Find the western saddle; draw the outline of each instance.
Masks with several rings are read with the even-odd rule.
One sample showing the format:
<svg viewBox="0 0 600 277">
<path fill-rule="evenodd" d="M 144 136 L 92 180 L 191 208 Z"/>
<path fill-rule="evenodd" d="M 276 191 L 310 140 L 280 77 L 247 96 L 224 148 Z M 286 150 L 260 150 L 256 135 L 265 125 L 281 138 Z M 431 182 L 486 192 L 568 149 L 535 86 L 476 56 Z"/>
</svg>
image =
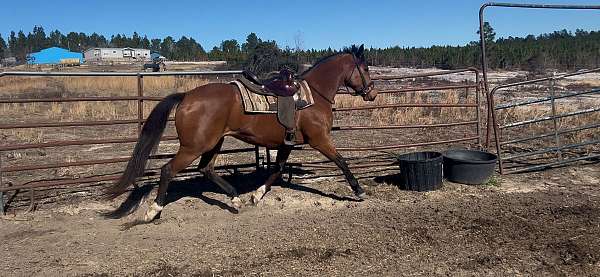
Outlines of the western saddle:
<svg viewBox="0 0 600 277">
<path fill-rule="evenodd" d="M 286 97 L 293 96 L 297 92 L 299 88 L 299 84 L 295 79 L 295 74 L 291 71 L 287 69 L 282 69 L 277 75 L 268 79 L 261 80 L 253 73 L 249 71 L 243 71 L 242 76 L 249 81 L 254 85 L 260 88 L 253 89 L 254 92 L 261 91 L 266 94 L 276 96 L 281 96 Z M 245 86 L 249 83 L 244 82 Z M 253 86 L 249 87 L 252 88 L 256 88 Z"/>
<path fill-rule="evenodd" d="M 287 69 L 283 69 L 273 77 L 265 80 L 258 79 L 256 75 L 249 71 L 244 71 L 242 74 L 244 78 L 239 79 L 247 88 L 254 92 L 259 94 L 273 96 L 277 97 L 277 116 L 280 123 L 285 127 L 286 131 L 284 142 L 285 145 L 291 146 L 295 144 L 296 120 L 295 112 L 296 108 L 293 96 L 299 91 L 300 85 L 293 72 Z"/>
</svg>

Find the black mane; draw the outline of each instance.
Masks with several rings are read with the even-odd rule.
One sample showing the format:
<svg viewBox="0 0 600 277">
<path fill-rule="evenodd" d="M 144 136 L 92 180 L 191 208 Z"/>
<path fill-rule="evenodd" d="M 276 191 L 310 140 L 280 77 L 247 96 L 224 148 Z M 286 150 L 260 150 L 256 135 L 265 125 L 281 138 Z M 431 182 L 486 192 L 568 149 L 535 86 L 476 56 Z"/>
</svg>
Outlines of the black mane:
<svg viewBox="0 0 600 277">
<path fill-rule="evenodd" d="M 327 61 L 332 58 L 336 57 L 343 54 L 351 54 L 362 62 L 364 62 L 364 54 L 362 58 L 357 55 L 358 54 L 359 48 L 355 45 L 354 44 L 350 46 L 352 47 L 346 47 L 341 50 L 343 51 L 335 52 L 330 55 L 321 58 L 316 61 L 311 67 L 304 71 L 301 75 L 302 76 L 306 74 L 313 69 L 319 65 Z"/>
</svg>

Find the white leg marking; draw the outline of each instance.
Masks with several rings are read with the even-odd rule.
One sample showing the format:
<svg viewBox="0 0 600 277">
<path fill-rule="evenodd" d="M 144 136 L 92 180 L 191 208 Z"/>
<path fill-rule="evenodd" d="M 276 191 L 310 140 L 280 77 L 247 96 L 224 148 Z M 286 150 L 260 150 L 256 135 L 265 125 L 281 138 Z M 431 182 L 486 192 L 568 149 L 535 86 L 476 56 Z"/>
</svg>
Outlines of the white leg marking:
<svg viewBox="0 0 600 277">
<path fill-rule="evenodd" d="M 153 202 L 153 203 L 148 209 L 144 217 L 144 221 L 149 222 L 153 220 L 163 208 L 164 207 L 160 206 L 155 202 Z"/>
<path fill-rule="evenodd" d="M 257 189 L 253 194 L 252 197 L 252 201 L 255 205 L 259 203 L 259 202 L 266 193 L 266 187 L 267 186 L 263 185 Z"/>
<path fill-rule="evenodd" d="M 243 207 L 243 203 L 241 199 L 238 197 L 233 197 L 231 201 L 232 201 L 232 204 L 234 208 L 239 210 Z"/>
</svg>

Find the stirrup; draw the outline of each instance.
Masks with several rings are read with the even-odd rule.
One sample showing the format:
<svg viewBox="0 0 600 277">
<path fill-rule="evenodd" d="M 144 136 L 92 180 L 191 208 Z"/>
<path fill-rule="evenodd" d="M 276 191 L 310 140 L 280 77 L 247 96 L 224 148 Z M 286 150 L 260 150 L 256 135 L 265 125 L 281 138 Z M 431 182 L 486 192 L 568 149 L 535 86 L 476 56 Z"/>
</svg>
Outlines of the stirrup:
<svg viewBox="0 0 600 277">
<path fill-rule="evenodd" d="M 295 131 L 289 131 L 291 132 L 286 131 L 286 134 L 284 140 L 284 144 L 290 146 L 294 146 L 295 144 Z"/>
</svg>

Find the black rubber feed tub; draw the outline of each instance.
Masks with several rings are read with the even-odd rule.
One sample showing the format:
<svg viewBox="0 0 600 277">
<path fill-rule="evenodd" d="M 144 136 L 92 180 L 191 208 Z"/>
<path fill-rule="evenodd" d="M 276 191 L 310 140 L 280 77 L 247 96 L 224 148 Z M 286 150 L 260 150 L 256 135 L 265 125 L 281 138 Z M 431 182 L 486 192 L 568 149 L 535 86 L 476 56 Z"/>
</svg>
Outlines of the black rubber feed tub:
<svg viewBox="0 0 600 277">
<path fill-rule="evenodd" d="M 491 177 L 494 172 L 497 156 L 487 152 L 472 150 L 448 150 L 444 155 L 443 163 L 444 169 L 444 176 L 447 180 L 458 183 L 467 184 L 481 184 L 486 182 Z"/>
<path fill-rule="evenodd" d="M 400 165 L 400 182 L 404 185 L 407 190 L 420 191 L 429 191 L 434 190 L 440 187 L 442 183 L 442 170 L 443 154 L 436 152 L 415 152 L 398 156 L 398 160 Z"/>
</svg>

